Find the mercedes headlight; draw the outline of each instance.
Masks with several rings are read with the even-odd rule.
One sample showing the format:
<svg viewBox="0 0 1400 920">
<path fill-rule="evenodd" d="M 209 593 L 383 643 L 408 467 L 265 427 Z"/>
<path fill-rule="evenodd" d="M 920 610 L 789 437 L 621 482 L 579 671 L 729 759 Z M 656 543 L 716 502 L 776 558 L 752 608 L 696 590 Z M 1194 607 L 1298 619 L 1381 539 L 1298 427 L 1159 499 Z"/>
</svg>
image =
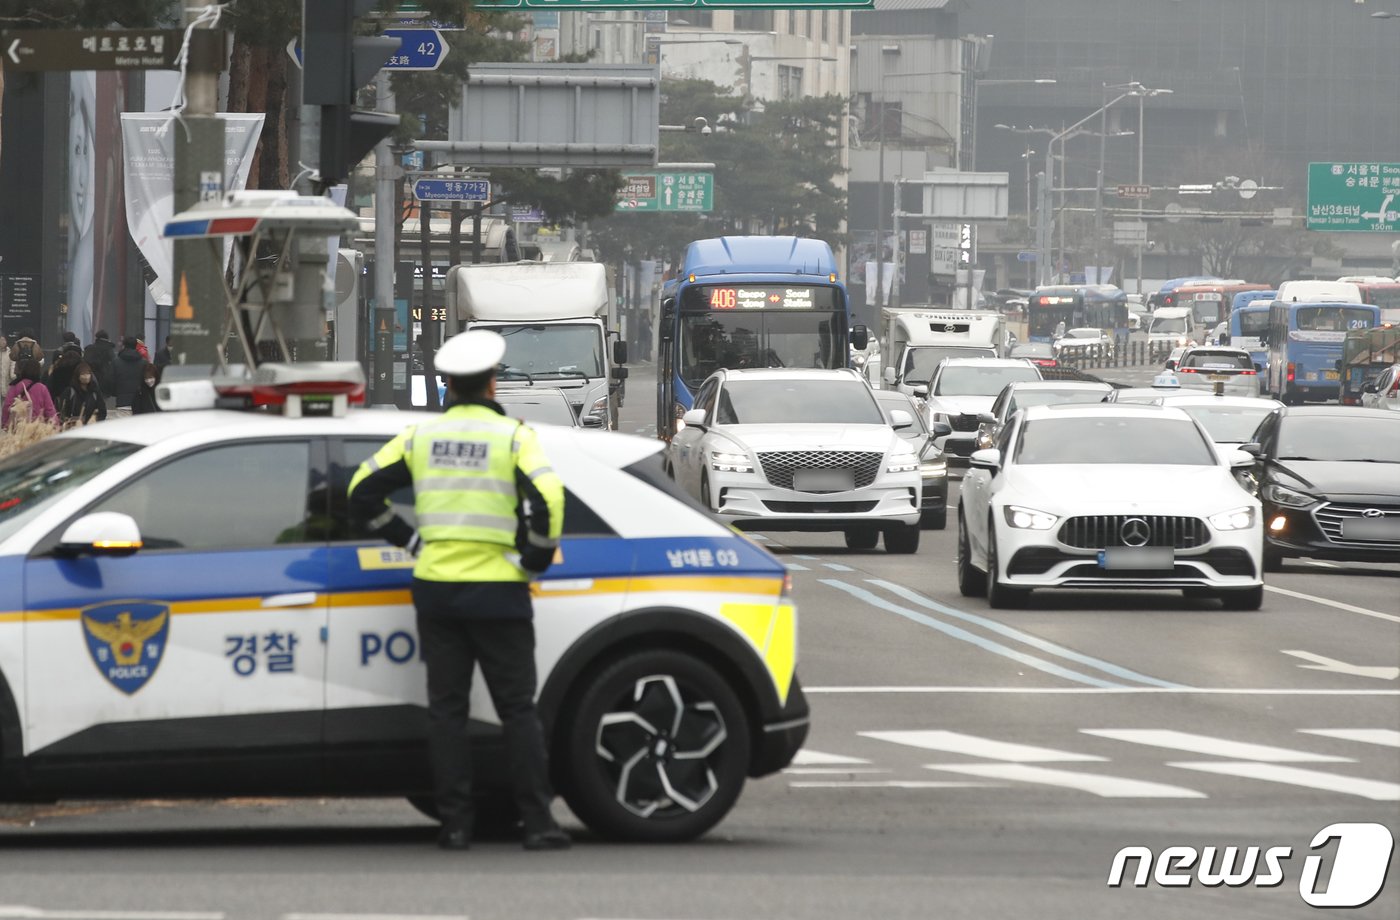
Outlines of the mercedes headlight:
<svg viewBox="0 0 1400 920">
<path fill-rule="evenodd" d="M 887 473 L 902 473 L 919 471 L 920 467 L 919 459 L 913 451 L 906 450 L 891 454 L 886 469 Z"/>
<path fill-rule="evenodd" d="M 1288 507 L 1301 508 L 1314 504 L 1317 500 L 1314 496 L 1277 484 L 1269 484 L 1264 487 L 1262 495 L 1265 499 L 1276 504 Z"/>
<path fill-rule="evenodd" d="M 1255 524 L 1255 509 L 1251 507 L 1242 507 L 1209 516 L 1209 521 L 1214 528 L 1221 531 L 1247 530 Z"/>
<path fill-rule="evenodd" d="M 710 455 L 710 465 L 713 470 L 721 472 L 749 473 L 753 472 L 753 462 L 748 454 L 740 452 L 718 451 L 712 451 Z"/>
<path fill-rule="evenodd" d="M 1057 516 L 1046 512 L 1022 506 L 1008 505 L 1003 508 L 1004 516 L 1007 524 L 1014 528 L 1019 529 L 1043 531 L 1051 529 L 1058 520 Z"/>
</svg>

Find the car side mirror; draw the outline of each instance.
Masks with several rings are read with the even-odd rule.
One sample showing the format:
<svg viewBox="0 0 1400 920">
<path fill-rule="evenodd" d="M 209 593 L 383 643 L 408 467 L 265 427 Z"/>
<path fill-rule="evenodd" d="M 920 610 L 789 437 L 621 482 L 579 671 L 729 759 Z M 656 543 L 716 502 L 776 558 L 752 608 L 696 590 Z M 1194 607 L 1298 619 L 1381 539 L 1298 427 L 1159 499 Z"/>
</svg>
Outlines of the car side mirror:
<svg viewBox="0 0 1400 920">
<path fill-rule="evenodd" d="M 590 414 L 582 416 L 582 426 L 585 428 L 596 428 L 600 429 L 605 427 L 606 420 L 603 417 Z"/>
<path fill-rule="evenodd" d="M 979 424 L 990 424 L 994 425 L 996 422 L 996 418 L 993 414 L 986 412 L 978 413 L 978 420 Z"/>
<path fill-rule="evenodd" d="M 620 340 L 615 340 L 612 344 L 612 359 L 613 363 L 619 365 L 628 363 L 628 346 L 626 341 Z"/>
<path fill-rule="evenodd" d="M 95 512 L 79 518 L 66 528 L 59 540 L 58 549 L 63 555 L 124 556 L 132 555 L 142 548 L 143 543 L 139 528 L 134 519 L 128 515 L 116 512 Z"/>
<path fill-rule="evenodd" d="M 897 382 L 897 371 L 895 367 L 891 366 L 886 366 L 883 371 L 883 379 L 886 384 L 893 387 Z"/>
<path fill-rule="evenodd" d="M 1364 384 L 1361 391 L 1368 394 L 1374 394 L 1379 392 L 1379 386 L 1377 381 L 1371 381 Z"/>
<path fill-rule="evenodd" d="M 974 451 L 969 458 L 970 468 L 986 470 L 995 474 L 1001 467 L 1001 455 L 999 450 L 992 448 Z"/>
<path fill-rule="evenodd" d="M 914 385 L 912 388 L 913 395 L 918 398 L 927 398 L 929 394 L 929 387 L 925 384 L 921 384 L 919 385 Z"/>
<path fill-rule="evenodd" d="M 857 350 L 864 350 L 867 346 L 869 342 L 869 336 L 867 327 L 862 324 L 858 324 L 851 327 L 850 340 L 851 345 Z"/>
<path fill-rule="evenodd" d="M 683 414 L 682 421 L 686 427 L 693 427 L 699 429 L 704 429 L 706 425 L 707 412 L 703 409 L 690 409 Z"/>
<path fill-rule="evenodd" d="M 946 422 L 934 422 L 931 427 L 931 433 L 934 438 L 945 437 L 952 433 L 952 426 Z"/>
<path fill-rule="evenodd" d="M 1261 444 L 1257 442 L 1249 442 L 1241 445 L 1237 448 L 1238 451 L 1247 455 L 1254 459 L 1263 459 L 1265 455 Z"/>
<path fill-rule="evenodd" d="M 1254 455 L 1238 448 L 1228 452 L 1226 459 L 1229 465 L 1232 470 L 1249 469 L 1255 465 L 1256 459 Z"/>
<path fill-rule="evenodd" d="M 902 409 L 892 409 L 890 413 L 891 424 L 894 430 L 904 430 L 914 425 L 914 419 L 910 413 Z"/>
</svg>

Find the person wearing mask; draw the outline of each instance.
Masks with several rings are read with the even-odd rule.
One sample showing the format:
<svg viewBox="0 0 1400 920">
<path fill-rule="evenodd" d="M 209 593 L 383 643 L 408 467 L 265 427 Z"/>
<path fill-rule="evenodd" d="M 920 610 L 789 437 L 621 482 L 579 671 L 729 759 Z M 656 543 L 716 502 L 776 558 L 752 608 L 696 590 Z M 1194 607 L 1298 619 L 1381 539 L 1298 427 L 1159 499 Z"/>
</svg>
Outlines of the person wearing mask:
<svg viewBox="0 0 1400 920">
<path fill-rule="evenodd" d="M 106 330 L 98 330 L 95 341 L 84 350 L 83 359 L 93 370 L 100 389 L 108 401 L 108 409 L 113 408 L 113 396 L 115 383 L 114 376 L 116 351 Z"/>
<path fill-rule="evenodd" d="M 48 370 L 45 382 L 51 394 L 58 395 L 63 393 L 70 385 L 72 376 L 78 364 L 82 363 L 81 350 L 75 343 L 67 343 L 61 350 Z"/>
<path fill-rule="evenodd" d="M 75 332 L 69 331 L 65 331 L 62 337 L 62 341 L 58 348 L 54 351 L 50 357 L 50 366 L 57 363 L 67 349 L 71 346 L 76 348 L 81 355 L 82 347 Z M 59 392 L 52 387 L 51 387 L 52 392 Z"/>
<path fill-rule="evenodd" d="M 153 364 L 146 364 L 143 369 L 141 386 L 134 398 L 132 408 L 132 414 L 140 414 L 161 411 L 155 399 L 156 388 L 159 383 L 162 369 Z"/>
<path fill-rule="evenodd" d="M 113 394 L 115 398 L 116 416 L 120 417 L 132 414 L 133 403 L 143 384 L 143 374 L 146 363 L 136 349 L 137 338 L 130 336 L 123 338 L 123 348 L 117 353 L 114 371 Z"/>
<path fill-rule="evenodd" d="M 167 335 L 164 340 L 164 347 L 157 351 L 154 362 L 158 367 L 164 367 L 173 363 L 173 356 L 171 348 L 171 337 Z"/>
<path fill-rule="evenodd" d="M 86 425 L 92 422 L 105 420 L 107 416 L 107 407 L 94 373 L 89 365 L 80 361 L 73 370 L 70 384 L 62 391 L 57 404 L 59 415 L 64 424 L 79 425 Z"/>
<path fill-rule="evenodd" d="M 529 427 L 507 418 L 494 398 L 496 369 L 505 352 L 505 340 L 495 332 L 480 330 L 454 335 L 436 354 L 436 368 L 448 378 L 448 406 L 440 419 L 410 426 L 359 467 L 348 488 L 350 515 L 363 526 L 417 556 L 412 585 L 421 652 L 427 669 L 430 753 L 438 813 L 443 824 L 437 845 L 450 850 L 469 849 L 474 814 L 469 730 L 470 698 L 475 666 L 478 661 L 502 725 L 515 799 L 524 823 L 524 847 L 529 850 L 568 849 L 571 839 L 553 820 L 545 738 L 536 709 L 535 639 L 529 581 L 551 565 L 562 529 L 565 490 Z M 387 498 L 397 489 L 413 485 L 419 532 L 392 511 Z"/>
<path fill-rule="evenodd" d="M 42 370 L 38 358 L 29 358 L 18 363 L 16 379 L 7 390 L 0 408 L 0 427 L 7 431 L 22 418 L 33 419 L 43 419 L 56 425 L 58 420 L 57 411 L 48 388 L 41 381 Z"/>
</svg>

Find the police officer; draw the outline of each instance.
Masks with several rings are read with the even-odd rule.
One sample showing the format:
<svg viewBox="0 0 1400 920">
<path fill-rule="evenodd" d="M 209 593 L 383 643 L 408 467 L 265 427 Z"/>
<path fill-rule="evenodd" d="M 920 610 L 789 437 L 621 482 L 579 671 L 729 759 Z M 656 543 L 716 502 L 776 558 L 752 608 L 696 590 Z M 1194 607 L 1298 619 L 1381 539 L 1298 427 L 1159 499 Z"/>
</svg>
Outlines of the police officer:
<svg viewBox="0 0 1400 920">
<path fill-rule="evenodd" d="M 564 489 L 529 427 L 507 418 L 494 399 L 496 369 L 506 349 L 504 338 L 491 331 L 469 331 L 450 338 L 436 354 L 436 369 L 447 377 L 448 407 L 439 419 L 410 426 L 359 467 L 349 486 L 350 513 L 379 535 L 416 555 L 412 591 L 428 684 L 430 750 L 441 829 L 438 842 L 443 849 L 468 849 L 473 821 L 472 775 L 468 728 L 470 695 L 475 665 L 478 661 L 502 726 L 515 796 L 524 824 L 526 850 L 567 849 L 571 838 L 553 821 L 545 739 L 535 706 L 536 680 L 530 578 L 543 573 L 552 562 L 562 528 Z M 391 492 L 410 484 L 414 487 L 417 533 L 387 505 Z"/>
</svg>

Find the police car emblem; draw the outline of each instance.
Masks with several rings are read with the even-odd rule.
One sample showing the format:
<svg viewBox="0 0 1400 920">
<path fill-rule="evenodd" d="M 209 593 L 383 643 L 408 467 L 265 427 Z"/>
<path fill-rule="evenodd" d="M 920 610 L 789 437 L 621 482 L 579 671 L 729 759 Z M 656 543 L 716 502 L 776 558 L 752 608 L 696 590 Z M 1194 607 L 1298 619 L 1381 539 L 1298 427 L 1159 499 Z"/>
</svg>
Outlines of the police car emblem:
<svg viewBox="0 0 1400 920">
<path fill-rule="evenodd" d="M 115 688 L 128 695 L 140 690 L 154 674 L 164 654 L 170 621 L 169 609 L 166 605 L 146 602 L 118 602 L 89 607 L 82 611 L 81 619 L 89 651 L 98 670 Z"/>
</svg>

